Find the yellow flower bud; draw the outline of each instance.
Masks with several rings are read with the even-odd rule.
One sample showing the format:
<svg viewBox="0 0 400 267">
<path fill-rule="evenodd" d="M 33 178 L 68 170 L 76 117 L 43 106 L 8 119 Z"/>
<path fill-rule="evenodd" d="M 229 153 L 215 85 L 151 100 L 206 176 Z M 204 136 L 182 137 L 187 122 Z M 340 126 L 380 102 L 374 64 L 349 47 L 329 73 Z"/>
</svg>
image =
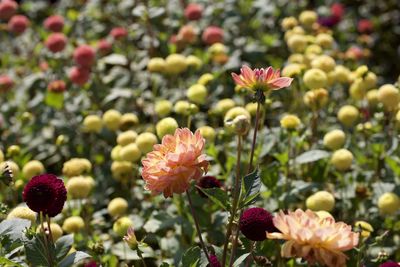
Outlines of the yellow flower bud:
<svg viewBox="0 0 400 267">
<path fill-rule="evenodd" d="M 301 122 L 299 118 L 295 115 L 288 114 L 290 115 L 285 115 L 280 121 L 280 123 L 281 127 L 286 129 L 289 130 L 294 130 L 300 126 Z"/>
<path fill-rule="evenodd" d="M 87 198 L 93 187 L 94 183 L 93 178 L 89 177 L 79 176 L 74 176 L 76 177 L 71 177 L 66 183 L 66 188 L 69 195 L 74 199 L 82 199 Z"/>
<path fill-rule="evenodd" d="M 337 170 L 341 171 L 345 171 L 351 168 L 351 167 L 353 160 L 353 154 L 349 151 L 346 149 L 339 149 L 334 152 L 331 158 L 331 163 Z"/>
<path fill-rule="evenodd" d="M 133 226 L 133 224 L 132 220 L 128 217 L 122 217 L 113 223 L 113 231 L 119 236 L 124 236 L 127 232 L 128 228 Z"/>
<path fill-rule="evenodd" d="M 136 162 L 140 160 L 141 156 L 141 152 L 137 145 L 135 143 L 131 143 L 127 145 L 122 147 L 119 153 L 121 160 L 125 161 Z"/>
<path fill-rule="evenodd" d="M 186 115 L 190 114 L 189 110 L 190 106 L 190 103 L 188 101 L 180 100 L 181 101 L 177 101 L 174 106 L 174 111 L 178 114 L 182 115 Z"/>
<path fill-rule="evenodd" d="M 324 136 L 323 141 L 324 146 L 325 146 L 332 150 L 336 150 L 344 146 L 346 136 L 345 133 L 341 130 L 336 129 L 329 132 Z"/>
<path fill-rule="evenodd" d="M 398 195 L 394 193 L 390 192 L 387 192 L 380 196 L 378 200 L 378 206 L 379 210 L 382 215 L 393 215 L 398 211 L 400 210 L 400 199 Z"/>
<path fill-rule="evenodd" d="M 21 206 L 17 206 L 19 207 L 15 207 L 7 216 L 7 219 L 10 219 L 17 218 L 29 220 L 33 225 L 36 221 L 36 216 L 37 216 L 36 212 L 33 211 L 27 207 Z"/>
<path fill-rule="evenodd" d="M 307 208 L 312 210 L 315 211 L 325 211 L 329 212 L 332 211 L 335 205 L 335 200 L 334 196 L 330 193 L 326 191 L 318 191 L 306 199 L 306 204 Z"/>
<path fill-rule="evenodd" d="M 103 115 L 102 119 L 105 126 L 109 129 L 114 131 L 118 129 L 121 123 L 121 116 L 122 116 L 120 112 L 116 110 L 111 109 L 111 110 L 106 111 Z"/>
<path fill-rule="evenodd" d="M 165 71 L 169 74 L 174 75 L 176 75 L 183 72 L 187 69 L 187 64 L 185 56 L 178 54 L 171 54 L 165 59 L 166 63 L 166 67 Z"/>
<path fill-rule="evenodd" d="M 8 165 L 8 169 L 10 169 L 13 177 L 17 177 L 19 175 L 20 171 L 20 169 L 18 165 L 13 161 L 8 160 L 0 163 L 0 174 L 3 174 L 7 167 Z"/>
<path fill-rule="evenodd" d="M 365 238 L 369 237 L 370 235 L 374 230 L 371 224 L 368 223 L 364 221 L 356 221 L 354 225 L 359 228 L 360 228 L 361 232 L 361 236 Z"/>
<path fill-rule="evenodd" d="M 85 227 L 85 224 L 83 219 L 79 216 L 72 216 L 67 218 L 66 218 L 63 224 L 62 229 L 67 233 L 76 233 L 78 232 Z"/>
<path fill-rule="evenodd" d="M 215 78 L 214 77 L 212 74 L 208 73 L 201 75 L 197 82 L 197 84 L 206 85 Z"/>
<path fill-rule="evenodd" d="M 200 84 L 197 84 L 190 86 L 186 93 L 188 99 L 194 103 L 199 104 L 203 104 L 206 102 L 207 94 L 207 90 L 205 86 Z"/>
<path fill-rule="evenodd" d="M 308 88 L 313 89 L 322 88 L 326 86 L 327 82 L 327 75 L 322 70 L 318 69 L 310 69 L 306 71 L 303 77 L 303 80 L 305 84 Z"/>
<path fill-rule="evenodd" d="M 151 58 L 148 63 L 147 68 L 149 72 L 154 72 L 163 73 L 165 70 L 167 66 L 165 61 L 164 59 L 159 57 L 154 57 L 156 58 Z"/>
<path fill-rule="evenodd" d="M 125 146 L 131 143 L 134 143 L 138 135 L 135 131 L 131 130 L 130 130 L 123 132 L 118 135 L 117 140 L 118 145 L 123 146 Z"/>
<path fill-rule="evenodd" d="M 198 69 L 202 67 L 203 63 L 201 59 L 193 55 L 188 55 L 190 56 L 186 57 L 186 62 L 189 67 L 193 67 L 194 69 Z"/>
<path fill-rule="evenodd" d="M 237 116 L 242 115 L 246 116 L 248 119 L 249 120 L 251 119 L 251 115 L 250 114 L 245 108 L 241 107 L 234 107 L 230 109 L 229 109 L 226 113 L 224 117 L 224 121 L 234 120 Z"/>
<path fill-rule="evenodd" d="M 145 154 L 153 150 L 153 146 L 158 143 L 158 140 L 156 135 L 152 133 L 148 132 L 144 132 L 139 135 L 136 140 L 136 144 L 142 153 L 143 154 Z"/>
<path fill-rule="evenodd" d="M 124 131 L 138 124 L 139 122 L 139 120 L 136 114 L 132 113 L 126 113 L 122 115 L 120 122 L 120 129 Z"/>
<path fill-rule="evenodd" d="M 390 84 L 385 84 L 380 87 L 378 91 L 378 98 L 381 103 L 382 103 L 386 110 L 393 110 L 397 109 L 400 101 L 400 94 L 398 89 L 394 86 Z"/>
<path fill-rule="evenodd" d="M 121 216 L 127 211 L 128 207 L 128 203 L 125 199 L 118 197 L 119 198 L 115 198 L 110 201 L 107 207 L 108 212 L 112 217 L 116 217 Z"/>
<path fill-rule="evenodd" d="M 304 65 L 299 64 L 295 63 L 293 63 L 286 66 L 282 69 L 282 76 L 289 77 L 295 77 L 296 75 L 300 75 L 303 69 L 304 69 Z"/>
<path fill-rule="evenodd" d="M 341 107 L 337 114 L 338 118 L 339 121 L 344 125 L 348 127 L 352 126 L 358 118 L 359 117 L 359 113 L 358 109 L 353 106 L 349 105 L 344 105 L 346 106 Z"/>
<path fill-rule="evenodd" d="M 327 90 L 323 88 L 318 88 L 320 89 L 316 89 L 306 92 L 303 98 L 305 105 L 313 109 L 320 109 L 325 106 L 328 101 L 329 96 Z"/>
<path fill-rule="evenodd" d="M 170 101 L 166 100 L 160 100 L 155 103 L 155 110 L 156 114 L 160 117 L 164 117 L 169 115 L 171 113 L 172 109 L 172 104 Z"/>
<path fill-rule="evenodd" d="M 291 51 L 298 53 L 300 53 L 304 51 L 307 45 L 307 40 L 304 35 L 296 34 L 294 34 L 288 38 L 287 44 Z"/>
<path fill-rule="evenodd" d="M 221 115 L 225 115 L 227 111 L 235 107 L 235 103 L 232 99 L 228 98 L 226 98 L 218 101 L 213 109 L 215 113 Z"/>
<path fill-rule="evenodd" d="M 33 177 L 34 176 L 41 174 L 45 172 L 45 169 L 43 165 L 40 161 L 36 160 L 33 160 L 28 162 L 23 166 L 22 171 L 23 175 L 25 179 L 29 179 Z"/>
<path fill-rule="evenodd" d="M 318 16 L 316 12 L 315 11 L 307 10 L 300 13 L 299 19 L 300 23 L 306 26 L 310 26 L 317 21 Z"/>
<path fill-rule="evenodd" d="M 282 29 L 286 31 L 287 30 L 291 29 L 296 26 L 298 25 L 297 19 L 294 17 L 287 17 L 282 20 L 281 25 Z"/>
<path fill-rule="evenodd" d="M 166 135 L 169 134 L 174 134 L 175 130 L 179 127 L 177 122 L 174 118 L 170 117 L 168 117 L 159 121 L 156 125 L 156 129 L 157 135 L 160 139 Z"/>
<path fill-rule="evenodd" d="M 321 55 L 312 60 L 311 64 L 312 68 L 319 69 L 327 73 L 332 71 L 334 70 L 336 65 L 335 61 L 332 57 L 325 55 Z"/>
<path fill-rule="evenodd" d="M 203 137 L 209 142 L 214 142 L 216 135 L 215 129 L 209 126 L 202 126 L 198 128 L 198 129 Z"/>
<path fill-rule="evenodd" d="M 56 223 L 50 223 L 50 227 L 52 235 L 52 237 L 54 242 L 58 240 L 63 234 L 63 231 L 61 227 Z M 44 230 L 47 236 L 48 235 L 50 234 L 50 232 L 47 224 L 44 225 Z M 37 229 L 37 233 L 38 233 L 42 232 L 42 228 L 40 224 Z"/>
<path fill-rule="evenodd" d="M 89 115 L 87 116 L 86 116 L 83 122 L 84 131 L 89 132 L 96 132 L 96 133 L 100 132 L 103 126 L 103 125 L 102 121 L 100 117 L 96 115 Z"/>
<path fill-rule="evenodd" d="M 131 162 L 127 161 L 114 161 L 111 166 L 111 170 L 113 178 L 118 181 L 123 182 L 124 182 L 132 178 L 133 169 L 133 165 Z"/>
<path fill-rule="evenodd" d="M 334 41 L 332 36 L 328 34 L 324 33 L 321 33 L 316 36 L 316 43 L 322 47 L 326 49 L 329 48 L 331 48 L 333 44 L 333 40 Z"/>
</svg>

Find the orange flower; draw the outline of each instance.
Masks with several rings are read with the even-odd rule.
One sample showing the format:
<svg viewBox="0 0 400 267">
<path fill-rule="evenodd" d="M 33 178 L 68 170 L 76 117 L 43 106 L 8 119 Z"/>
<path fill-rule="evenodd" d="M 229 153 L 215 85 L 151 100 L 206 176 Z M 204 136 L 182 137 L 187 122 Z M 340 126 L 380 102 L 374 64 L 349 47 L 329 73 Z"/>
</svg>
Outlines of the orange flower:
<svg viewBox="0 0 400 267">
<path fill-rule="evenodd" d="M 286 87 L 290 86 L 293 79 L 288 77 L 280 77 L 280 70 L 275 70 L 271 67 L 251 70 L 253 69 L 245 65 L 241 69 L 240 75 L 233 73 L 231 74 L 236 84 L 244 88 L 256 91 L 258 89 L 263 91 L 272 90 L 277 90 Z"/>
<path fill-rule="evenodd" d="M 305 211 L 298 209 L 294 212 L 289 212 L 286 214 L 281 211 L 278 215 L 274 217 L 273 222 L 275 226 L 281 233 L 267 233 L 267 237 L 271 239 L 282 239 L 287 240 L 282 247 L 281 253 L 283 257 L 289 258 L 292 257 L 300 257 L 304 259 L 311 265 L 318 263 L 324 266 L 333 267 L 345 267 L 347 258 L 343 252 L 351 249 L 358 245 L 359 233 L 352 232 L 350 226 L 342 222 L 337 222 L 331 217 L 321 218 L 315 213 L 310 210 Z"/>
<path fill-rule="evenodd" d="M 170 135 L 164 136 L 161 144 L 154 146 L 154 150 L 146 155 L 146 158 L 142 160 L 143 169 L 142 170 L 142 176 L 146 183 L 145 189 L 151 191 L 155 194 L 162 192 L 165 197 L 170 197 L 175 193 L 184 193 L 189 187 L 191 180 L 197 180 L 201 178 L 203 174 L 207 171 L 209 162 L 206 159 L 206 155 L 202 153 L 205 143 L 205 141 L 198 130 L 194 134 L 187 128 L 176 130 L 174 136 Z"/>
</svg>

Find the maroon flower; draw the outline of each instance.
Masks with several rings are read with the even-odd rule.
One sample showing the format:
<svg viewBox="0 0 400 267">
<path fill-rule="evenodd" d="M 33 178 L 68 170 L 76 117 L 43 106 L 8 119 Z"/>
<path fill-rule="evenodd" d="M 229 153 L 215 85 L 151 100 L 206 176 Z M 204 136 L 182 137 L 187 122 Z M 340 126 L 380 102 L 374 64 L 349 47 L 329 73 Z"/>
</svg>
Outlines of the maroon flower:
<svg viewBox="0 0 400 267">
<path fill-rule="evenodd" d="M 202 41 L 208 45 L 211 45 L 215 43 L 222 43 L 223 41 L 223 37 L 224 33 L 222 28 L 215 26 L 208 26 L 204 31 L 202 35 Z"/>
<path fill-rule="evenodd" d="M 97 267 L 97 265 L 96 261 L 93 261 L 93 260 L 89 262 L 84 265 L 84 267 Z"/>
<path fill-rule="evenodd" d="M 52 52 L 54 53 L 61 52 L 65 48 L 67 41 L 67 39 L 65 35 L 61 33 L 52 33 L 47 39 L 45 43 L 46 47 Z"/>
<path fill-rule="evenodd" d="M 116 27 L 111 30 L 110 34 L 114 39 L 118 40 L 123 38 L 127 36 L 128 34 L 127 30 L 125 28 L 121 27 Z"/>
<path fill-rule="evenodd" d="M 250 208 L 244 211 L 240 219 L 239 226 L 240 230 L 245 237 L 253 241 L 264 241 L 267 237 L 266 232 L 273 232 L 277 231 L 273 223 L 273 215 L 264 209 L 257 207 L 253 207 L 255 208 Z"/>
<path fill-rule="evenodd" d="M 184 13 L 185 17 L 189 20 L 198 20 L 202 17 L 202 13 L 203 9 L 201 5 L 194 3 L 189 3 L 185 9 Z"/>
<path fill-rule="evenodd" d="M 382 263 L 382 264 L 378 266 L 381 267 L 400 267 L 400 263 L 395 262 L 391 261 L 387 261 L 389 262 Z"/>
<path fill-rule="evenodd" d="M 65 91 L 66 89 L 66 85 L 64 81 L 62 80 L 56 80 L 51 82 L 50 82 L 47 88 L 48 91 L 56 93 L 60 93 Z"/>
<path fill-rule="evenodd" d="M 62 210 L 65 202 L 67 198 L 67 192 L 65 187 L 63 181 L 56 176 L 52 174 L 43 174 L 41 175 L 35 176 L 28 182 L 23 191 L 23 199 L 26 203 L 30 209 L 38 213 L 42 212 L 43 214 L 48 216 L 53 217 L 60 213 Z"/>
<path fill-rule="evenodd" d="M 86 67 L 86 68 L 90 67 L 94 64 L 95 58 L 95 50 L 91 47 L 88 45 L 81 45 L 75 49 L 73 54 L 73 58 L 76 64 L 82 67 Z"/>
<path fill-rule="evenodd" d="M 331 14 L 334 16 L 339 18 L 340 20 L 344 14 L 345 10 L 344 6 L 340 3 L 335 3 L 331 6 L 330 10 L 331 8 Z"/>
<path fill-rule="evenodd" d="M 11 0 L 4 0 L 0 2 L 0 20 L 8 20 L 16 13 L 18 6 L 18 5 L 15 1 Z"/>
<path fill-rule="evenodd" d="M 26 29 L 29 25 L 29 20 L 26 16 L 22 15 L 15 15 L 9 20 L 8 25 L 8 30 L 15 34 L 22 34 Z"/>
<path fill-rule="evenodd" d="M 204 176 L 198 181 L 197 185 L 198 187 L 207 189 L 208 188 L 219 188 L 223 185 L 221 183 L 216 177 L 212 176 Z M 200 190 L 198 190 L 200 196 L 204 197 L 204 198 L 208 197 Z"/>
<path fill-rule="evenodd" d="M 52 31 L 53 32 L 60 32 L 63 30 L 64 24 L 64 19 L 62 16 L 58 15 L 53 15 L 46 18 L 46 20 L 44 22 L 44 27 L 48 30 Z"/>
<path fill-rule="evenodd" d="M 210 264 L 206 265 L 209 267 L 222 267 L 222 266 L 218 260 L 217 256 L 212 254 L 209 256 L 210 260 Z"/>
<path fill-rule="evenodd" d="M 372 33 L 373 29 L 373 25 L 371 21 L 367 19 L 362 19 L 358 22 L 357 26 L 357 30 L 361 33 L 363 33 L 367 34 Z"/>
<path fill-rule="evenodd" d="M 8 91 L 13 87 L 14 83 L 12 79 L 7 75 L 0 75 L 0 92 L 6 92 Z"/>
<path fill-rule="evenodd" d="M 83 85 L 89 80 L 90 76 L 90 70 L 86 68 L 78 67 L 73 67 L 70 72 L 69 75 L 70 80 L 75 84 L 78 85 L 82 86 Z"/>
</svg>

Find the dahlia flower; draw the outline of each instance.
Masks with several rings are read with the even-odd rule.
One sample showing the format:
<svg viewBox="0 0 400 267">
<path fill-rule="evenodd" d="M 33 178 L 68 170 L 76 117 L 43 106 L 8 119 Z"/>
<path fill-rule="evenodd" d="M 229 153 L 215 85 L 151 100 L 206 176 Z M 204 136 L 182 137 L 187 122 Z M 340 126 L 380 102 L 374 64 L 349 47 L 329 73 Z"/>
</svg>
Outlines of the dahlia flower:
<svg viewBox="0 0 400 267">
<path fill-rule="evenodd" d="M 35 176 L 28 182 L 23 191 L 23 199 L 26 203 L 29 208 L 34 211 L 38 213 L 42 212 L 43 214 L 48 216 L 53 217 L 60 213 L 62 210 L 67 197 L 67 192 L 65 187 L 63 181 L 56 176 L 52 174 L 43 174 L 41 175 Z"/>
<path fill-rule="evenodd" d="M 305 211 L 298 209 L 294 212 L 289 212 L 286 214 L 282 211 L 274 217 L 273 222 L 275 226 L 281 233 L 267 233 L 268 239 L 282 239 L 286 240 L 281 251 L 282 256 L 287 258 L 292 257 L 300 257 L 304 259 L 311 265 L 318 263 L 324 266 L 333 267 L 341 267 L 346 266 L 347 257 L 343 252 L 351 249 L 358 245 L 359 237 L 359 233 L 352 232 L 352 227 L 342 222 L 336 222 L 332 217 L 322 218 L 310 210 Z"/>
<path fill-rule="evenodd" d="M 177 128 L 174 135 L 165 135 L 162 139 L 162 143 L 154 146 L 154 150 L 146 155 L 146 158 L 142 160 L 143 169 L 142 176 L 146 183 L 145 189 L 151 191 L 155 194 L 163 192 L 164 197 L 170 197 L 175 193 L 184 193 L 189 187 L 191 180 L 197 180 L 201 178 L 203 174 L 207 171 L 209 162 L 206 159 L 206 155 L 202 153 L 205 143 L 204 139 L 198 130 L 194 134 L 187 128 L 182 129 Z"/>
<path fill-rule="evenodd" d="M 273 90 L 277 90 L 286 87 L 290 86 L 293 79 L 288 77 L 281 77 L 280 70 L 275 70 L 271 67 L 251 70 L 253 69 L 245 65 L 241 69 L 241 74 L 232 73 L 232 76 L 236 84 L 247 89 L 255 91 L 259 89 L 263 91 Z"/>
</svg>

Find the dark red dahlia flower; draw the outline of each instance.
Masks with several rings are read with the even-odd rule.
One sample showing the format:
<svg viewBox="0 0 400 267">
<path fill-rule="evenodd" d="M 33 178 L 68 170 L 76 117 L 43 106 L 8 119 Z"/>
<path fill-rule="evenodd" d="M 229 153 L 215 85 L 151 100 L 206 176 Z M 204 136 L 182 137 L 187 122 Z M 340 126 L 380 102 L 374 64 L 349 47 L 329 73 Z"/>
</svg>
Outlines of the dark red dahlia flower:
<svg viewBox="0 0 400 267">
<path fill-rule="evenodd" d="M 208 188 L 219 188 L 223 185 L 221 183 L 216 177 L 212 176 L 204 176 L 198 181 L 197 185 L 198 187 L 207 189 Z M 200 190 L 198 190 L 201 197 L 208 197 Z"/>
<path fill-rule="evenodd" d="M 23 191 L 23 199 L 27 204 L 30 209 L 38 213 L 43 212 L 43 214 L 48 216 L 53 217 L 60 213 L 62 210 L 65 202 L 67 198 L 67 192 L 65 187 L 63 181 L 56 176 L 52 174 L 43 174 L 41 175 L 35 176 L 28 182 Z"/>
<path fill-rule="evenodd" d="M 217 256 L 212 254 L 209 256 L 210 260 L 210 264 L 206 265 L 209 267 L 222 267 L 222 266 L 218 260 Z"/>
<path fill-rule="evenodd" d="M 391 261 L 387 261 L 389 262 L 382 263 L 382 264 L 378 266 L 381 267 L 400 267 L 400 263 L 395 262 Z"/>
<path fill-rule="evenodd" d="M 250 208 L 244 211 L 240 219 L 239 225 L 241 233 L 247 238 L 253 241 L 262 241 L 266 239 L 266 232 L 275 232 L 277 231 L 273 223 L 273 215 L 264 209 L 257 207 L 253 207 L 255 208 Z"/>
</svg>

